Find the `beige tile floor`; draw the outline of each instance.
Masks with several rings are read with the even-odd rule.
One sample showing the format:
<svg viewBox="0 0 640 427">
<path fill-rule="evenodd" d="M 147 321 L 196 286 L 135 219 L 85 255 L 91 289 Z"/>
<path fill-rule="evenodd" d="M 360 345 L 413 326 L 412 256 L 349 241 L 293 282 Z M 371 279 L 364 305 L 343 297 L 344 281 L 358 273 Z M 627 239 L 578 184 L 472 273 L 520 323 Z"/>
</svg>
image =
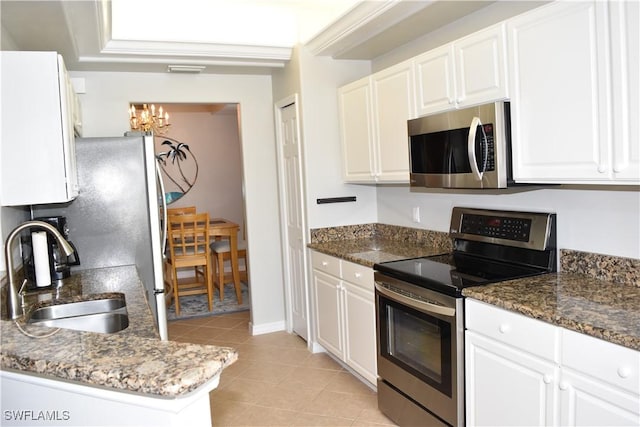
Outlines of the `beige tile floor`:
<svg viewBox="0 0 640 427">
<path fill-rule="evenodd" d="M 249 311 L 225 315 L 169 322 L 169 340 L 235 347 L 239 353 L 238 361 L 223 371 L 219 387 L 210 394 L 213 426 L 390 426 L 395 425 L 377 409 L 376 393 L 357 379 L 326 354 L 312 354 L 307 350 L 305 342 L 298 336 L 282 332 L 251 336 L 248 329 Z"/>
</svg>

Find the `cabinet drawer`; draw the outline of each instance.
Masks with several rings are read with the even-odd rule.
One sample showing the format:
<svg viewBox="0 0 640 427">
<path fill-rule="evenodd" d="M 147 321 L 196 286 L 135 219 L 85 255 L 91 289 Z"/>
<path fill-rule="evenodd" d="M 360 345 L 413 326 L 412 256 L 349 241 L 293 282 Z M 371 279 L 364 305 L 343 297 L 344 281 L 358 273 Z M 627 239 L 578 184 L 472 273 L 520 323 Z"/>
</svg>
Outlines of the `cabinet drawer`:
<svg viewBox="0 0 640 427">
<path fill-rule="evenodd" d="M 337 277 L 341 277 L 340 259 L 335 257 L 314 251 L 312 251 L 312 264 L 313 268 L 319 270 Z"/>
<path fill-rule="evenodd" d="M 490 305 L 470 299 L 465 299 L 465 325 L 466 329 L 472 330 L 496 340 L 552 361 L 559 362 L 558 352 L 559 328 L 544 322 L 537 320 Z"/>
<path fill-rule="evenodd" d="M 640 394 L 640 352 L 596 338 L 576 332 L 563 329 L 562 333 L 561 362 L 563 366 L 582 372 L 637 394 Z"/>
<path fill-rule="evenodd" d="M 374 273 L 372 268 L 346 261 L 342 260 L 342 279 L 346 281 L 360 286 L 368 290 L 373 291 L 374 287 Z"/>
</svg>

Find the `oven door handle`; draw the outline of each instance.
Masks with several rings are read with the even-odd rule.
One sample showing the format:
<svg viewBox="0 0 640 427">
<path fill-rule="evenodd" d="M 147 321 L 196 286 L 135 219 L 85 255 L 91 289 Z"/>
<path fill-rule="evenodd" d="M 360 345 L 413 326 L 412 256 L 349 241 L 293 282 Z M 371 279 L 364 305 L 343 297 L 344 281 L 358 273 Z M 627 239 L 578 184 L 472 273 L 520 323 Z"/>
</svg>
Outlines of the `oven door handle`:
<svg viewBox="0 0 640 427">
<path fill-rule="evenodd" d="M 377 283 L 375 283 L 376 291 L 385 296 L 396 301 L 404 304 L 410 307 L 423 312 L 447 316 L 448 317 L 454 317 L 456 312 L 456 308 L 447 307 L 434 304 L 414 299 L 390 290 L 381 286 Z"/>
</svg>

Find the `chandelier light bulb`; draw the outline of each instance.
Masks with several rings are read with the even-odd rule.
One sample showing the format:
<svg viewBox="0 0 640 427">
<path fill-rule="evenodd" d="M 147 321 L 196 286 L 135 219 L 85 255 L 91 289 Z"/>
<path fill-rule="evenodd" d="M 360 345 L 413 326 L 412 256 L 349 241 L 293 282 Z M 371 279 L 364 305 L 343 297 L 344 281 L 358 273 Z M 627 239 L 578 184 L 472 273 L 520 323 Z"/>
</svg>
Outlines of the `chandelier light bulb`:
<svg viewBox="0 0 640 427">
<path fill-rule="evenodd" d="M 160 106 L 158 110 L 158 115 L 156 115 L 156 108 L 153 103 L 150 108 L 144 103 L 141 110 L 137 110 L 135 106 L 131 105 L 129 109 L 130 129 L 134 131 L 151 132 L 158 135 L 161 135 L 167 132 L 170 125 L 169 120 L 169 114 Z"/>
</svg>

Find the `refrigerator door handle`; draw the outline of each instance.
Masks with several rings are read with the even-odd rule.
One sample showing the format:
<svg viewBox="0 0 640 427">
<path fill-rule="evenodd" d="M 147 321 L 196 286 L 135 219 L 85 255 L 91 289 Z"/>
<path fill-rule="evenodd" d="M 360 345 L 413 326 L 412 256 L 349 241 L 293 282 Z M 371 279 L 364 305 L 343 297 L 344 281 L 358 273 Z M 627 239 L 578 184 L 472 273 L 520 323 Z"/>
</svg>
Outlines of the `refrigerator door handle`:
<svg viewBox="0 0 640 427">
<path fill-rule="evenodd" d="M 156 161 L 155 165 L 157 180 L 160 188 L 161 194 L 161 207 L 163 215 L 162 220 L 162 244 L 162 255 L 164 258 L 165 254 L 167 241 L 167 222 L 168 218 L 167 213 L 167 206 L 165 196 L 165 189 L 163 180 L 161 174 L 160 169 Z"/>
</svg>

